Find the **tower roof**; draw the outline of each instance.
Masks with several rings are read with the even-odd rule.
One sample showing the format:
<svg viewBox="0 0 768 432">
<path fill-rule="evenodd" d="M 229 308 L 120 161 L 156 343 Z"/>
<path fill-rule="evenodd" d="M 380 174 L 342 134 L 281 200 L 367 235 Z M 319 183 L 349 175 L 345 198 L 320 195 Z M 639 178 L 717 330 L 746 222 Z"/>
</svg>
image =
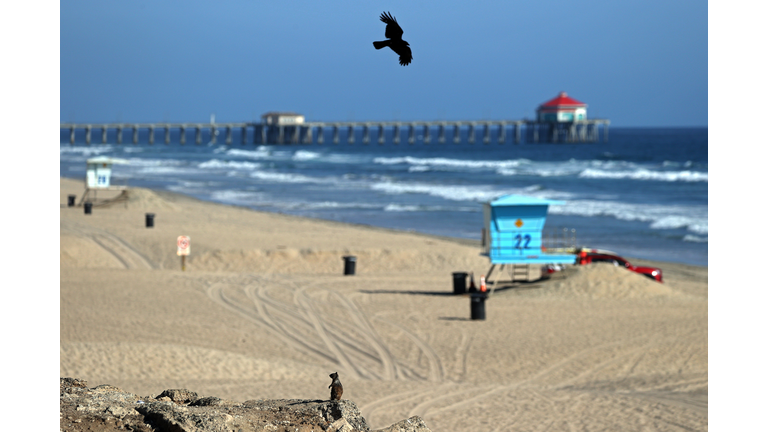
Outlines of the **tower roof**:
<svg viewBox="0 0 768 432">
<path fill-rule="evenodd" d="M 568 96 L 566 92 L 560 92 L 558 96 L 540 105 L 540 108 L 565 107 L 563 106 L 572 107 L 586 107 L 586 104 L 583 103 Z"/>
<path fill-rule="evenodd" d="M 502 206 L 512 206 L 535 205 L 564 205 L 566 201 L 545 199 L 520 195 L 511 194 L 498 197 L 488 203 L 491 207 Z"/>
</svg>

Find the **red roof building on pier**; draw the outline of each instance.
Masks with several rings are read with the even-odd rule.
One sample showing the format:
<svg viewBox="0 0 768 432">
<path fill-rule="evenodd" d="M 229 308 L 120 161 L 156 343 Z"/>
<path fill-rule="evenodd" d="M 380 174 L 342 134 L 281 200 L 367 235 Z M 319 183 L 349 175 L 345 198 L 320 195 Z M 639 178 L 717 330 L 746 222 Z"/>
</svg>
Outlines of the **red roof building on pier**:
<svg viewBox="0 0 768 432">
<path fill-rule="evenodd" d="M 568 96 L 566 92 L 560 92 L 558 96 L 540 105 L 537 110 L 537 121 L 545 123 L 570 122 L 575 122 L 582 121 L 587 119 L 587 113 L 586 109 L 587 105 Z"/>
</svg>

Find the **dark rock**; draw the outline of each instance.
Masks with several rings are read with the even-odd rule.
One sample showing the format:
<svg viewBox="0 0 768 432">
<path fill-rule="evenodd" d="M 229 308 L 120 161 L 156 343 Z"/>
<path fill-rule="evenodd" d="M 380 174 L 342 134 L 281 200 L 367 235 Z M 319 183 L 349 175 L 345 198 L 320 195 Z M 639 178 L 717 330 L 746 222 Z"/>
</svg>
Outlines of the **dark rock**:
<svg viewBox="0 0 768 432">
<path fill-rule="evenodd" d="M 235 403 L 233 402 L 224 400 L 217 397 L 212 396 L 200 398 L 190 403 L 190 406 L 214 406 L 231 405 Z"/>
<path fill-rule="evenodd" d="M 198 399 L 198 394 L 189 390 L 185 389 L 170 389 L 162 392 L 156 399 L 160 399 L 166 397 L 171 401 L 177 404 L 188 404 Z"/>
<path fill-rule="evenodd" d="M 370 432 L 366 421 L 353 401 L 347 400 L 333 401 L 288 399 L 266 400 L 251 400 L 241 403 L 224 400 L 213 396 L 199 398 L 197 393 L 184 389 L 165 390 L 155 398 L 138 396 L 109 385 L 88 388 L 85 381 L 69 378 L 60 378 L 60 431 L 91 432 L 131 431 L 140 432 L 246 432 L 251 431 L 300 432 Z M 380 431 L 393 432 L 430 432 L 420 417 L 412 417 Z"/>
<path fill-rule="evenodd" d="M 87 381 L 71 378 L 60 378 L 60 394 L 68 393 L 72 393 L 72 389 L 80 389 L 87 388 Z"/>
<path fill-rule="evenodd" d="M 414 416 L 407 419 L 403 420 L 388 427 L 383 429 L 379 429 L 371 432 L 431 432 L 422 418 L 418 416 Z"/>
</svg>

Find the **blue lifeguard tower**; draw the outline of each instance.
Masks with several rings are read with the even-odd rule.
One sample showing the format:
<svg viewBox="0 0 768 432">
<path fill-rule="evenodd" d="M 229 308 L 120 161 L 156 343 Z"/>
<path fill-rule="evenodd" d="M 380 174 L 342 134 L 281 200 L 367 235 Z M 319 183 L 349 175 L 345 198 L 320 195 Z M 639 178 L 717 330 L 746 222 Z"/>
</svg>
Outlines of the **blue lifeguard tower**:
<svg viewBox="0 0 768 432">
<path fill-rule="evenodd" d="M 575 264 L 577 256 L 573 253 L 552 253 L 544 250 L 542 240 L 542 233 L 546 220 L 549 205 L 564 205 L 564 201 L 549 200 L 519 195 L 505 195 L 484 204 L 483 208 L 484 216 L 483 245 L 485 250 L 480 254 L 488 257 L 491 262 L 491 267 L 485 276 L 489 284 L 491 276 L 497 264 L 501 265 L 500 272 L 507 265 L 524 265 L 527 270 L 533 264 L 537 265 L 554 264 Z"/>
</svg>

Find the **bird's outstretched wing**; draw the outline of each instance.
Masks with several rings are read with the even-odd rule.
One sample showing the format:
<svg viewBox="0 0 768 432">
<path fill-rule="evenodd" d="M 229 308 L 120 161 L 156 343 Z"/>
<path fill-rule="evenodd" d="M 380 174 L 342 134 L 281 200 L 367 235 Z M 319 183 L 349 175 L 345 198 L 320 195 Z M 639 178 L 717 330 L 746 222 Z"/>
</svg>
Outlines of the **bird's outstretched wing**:
<svg viewBox="0 0 768 432">
<path fill-rule="evenodd" d="M 385 30 L 385 37 L 391 39 L 401 39 L 403 34 L 403 30 L 399 25 L 394 17 L 388 12 L 383 12 L 380 17 L 381 21 L 387 24 Z"/>
<path fill-rule="evenodd" d="M 405 66 L 411 63 L 412 59 L 412 54 L 410 49 L 407 43 L 395 46 L 391 46 L 391 49 L 396 52 L 399 56 L 399 61 L 400 65 Z"/>
</svg>

